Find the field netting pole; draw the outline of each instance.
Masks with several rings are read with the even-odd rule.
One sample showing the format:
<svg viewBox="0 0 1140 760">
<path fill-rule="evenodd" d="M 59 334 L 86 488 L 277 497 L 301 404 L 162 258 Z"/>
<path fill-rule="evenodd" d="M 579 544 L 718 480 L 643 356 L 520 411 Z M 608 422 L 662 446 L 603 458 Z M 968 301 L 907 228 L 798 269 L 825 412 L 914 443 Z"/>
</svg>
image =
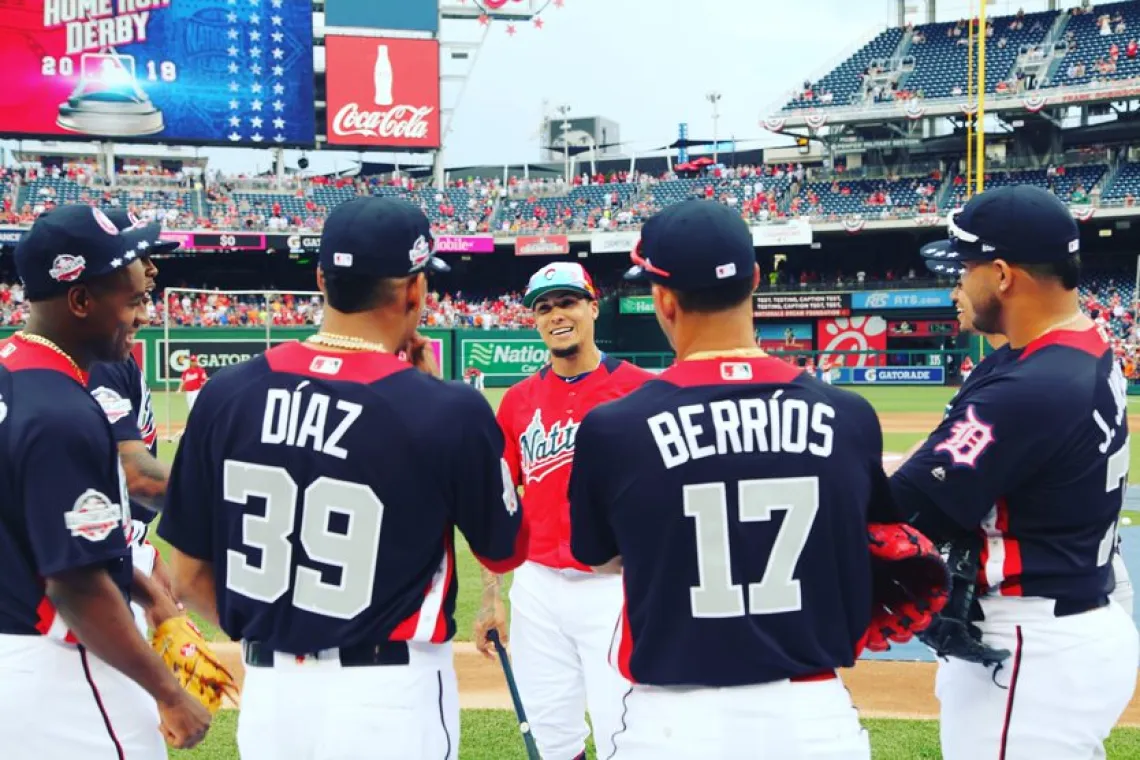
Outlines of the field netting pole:
<svg viewBox="0 0 1140 760">
<path fill-rule="evenodd" d="M 973 177 L 975 114 L 966 112 L 966 121 L 967 152 L 966 159 L 966 198 L 967 200 L 973 195 Z M 971 0 L 969 9 L 968 42 L 968 55 L 967 104 L 972 103 L 974 98 L 974 65 L 975 45 L 973 0 Z"/>
<path fill-rule="evenodd" d="M 985 177 L 985 126 L 986 66 L 986 45 L 987 41 L 986 26 L 986 10 L 987 0 L 981 0 L 979 5 L 977 85 L 978 95 L 978 102 L 976 120 L 976 137 L 977 143 L 975 151 L 976 169 L 975 168 L 976 193 L 980 194 L 984 191 Z"/>
<path fill-rule="evenodd" d="M 157 355 L 154 360 L 157 364 L 156 369 L 160 374 L 155 377 L 165 379 L 163 384 L 165 401 L 165 439 L 169 441 L 175 440 L 172 425 L 172 394 L 167 370 L 170 341 L 170 303 L 169 294 L 177 289 L 169 288 L 163 291 L 164 302 L 163 307 L 163 340 L 162 347 L 155 352 Z"/>
</svg>

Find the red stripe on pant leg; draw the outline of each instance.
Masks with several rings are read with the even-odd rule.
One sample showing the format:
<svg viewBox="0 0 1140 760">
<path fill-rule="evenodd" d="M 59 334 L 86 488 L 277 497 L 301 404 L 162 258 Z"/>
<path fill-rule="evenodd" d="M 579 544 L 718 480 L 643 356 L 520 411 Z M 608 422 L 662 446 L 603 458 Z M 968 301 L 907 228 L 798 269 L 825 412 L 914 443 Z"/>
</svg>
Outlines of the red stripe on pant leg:
<svg viewBox="0 0 1140 760">
<path fill-rule="evenodd" d="M 988 536 L 984 530 L 978 530 L 981 537 L 981 549 L 979 557 L 978 584 L 981 588 L 987 588 L 989 584 L 989 580 L 987 576 L 986 569 L 990 554 L 989 547 Z"/>
<path fill-rule="evenodd" d="M 1010 535 L 1010 517 L 1007 501 L 1002 498 L 997 500 L 996 507 L 997 512 L 996 527 L 1000 533 L 1004 549 L 1002 595 L 1011 596 L 1022 596 L 1022 590 L 1020 579 L 1022 572 L 1022 562 L 1019 541 Z"/>
<path fill-rule="evenodd" d="M 125 760 L 125 753 L 115 733 L 109 716 L 106 710 L 91 672 L 86 648 L 80 645 L 78 649 L 84 673 L 105 725 L 105 727 L 117 753 L 118 760 Z"/>
<path fill-rule="evenodd" d="M 1007 702 L 1001 737 L 1000 751 L 998 760 L 1006 760 L 1008 736 L 1021 660 L 1023 643 L 1021 626 L 1016 626 L 1016 643 L 1010 680 L 1008 689 Z"/>
</svg>

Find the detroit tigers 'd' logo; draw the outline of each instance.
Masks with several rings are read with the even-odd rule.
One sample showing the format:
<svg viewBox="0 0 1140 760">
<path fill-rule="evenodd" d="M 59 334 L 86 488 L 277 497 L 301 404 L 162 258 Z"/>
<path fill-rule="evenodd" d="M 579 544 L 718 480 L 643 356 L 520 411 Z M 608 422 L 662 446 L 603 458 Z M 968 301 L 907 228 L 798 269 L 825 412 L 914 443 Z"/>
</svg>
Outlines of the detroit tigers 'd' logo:
<svg viewBox="0 0 1140 760">
<path fill-rule="evenodd" d="M 531 422 L 519 437 L 521 461 L 524 484 L 540 481 L 550 473 L 564 466 L 569 465 L 573 458 L 575 437 L 580 424 L 572 420 L 555 422 L 548 428 L 544 426 L 540 410 L 536 410 Z"/>
</svg>

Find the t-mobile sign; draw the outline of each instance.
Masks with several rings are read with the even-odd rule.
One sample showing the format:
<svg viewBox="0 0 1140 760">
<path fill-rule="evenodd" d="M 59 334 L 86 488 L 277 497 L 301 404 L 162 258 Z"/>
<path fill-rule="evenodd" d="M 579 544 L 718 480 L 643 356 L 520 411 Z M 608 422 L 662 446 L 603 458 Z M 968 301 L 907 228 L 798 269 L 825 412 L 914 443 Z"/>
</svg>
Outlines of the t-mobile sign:
<svg viewBox="0 0 1140 760">
<path fill-rule="evenodd" d="M 432 149 L 440 147 L 440 77 L 439 44 L 437 40 L 349 37 L 329 34 L 326 38 L 327 134 L 329 144 L 370 148 L 397 147 Z"/>
</svg>

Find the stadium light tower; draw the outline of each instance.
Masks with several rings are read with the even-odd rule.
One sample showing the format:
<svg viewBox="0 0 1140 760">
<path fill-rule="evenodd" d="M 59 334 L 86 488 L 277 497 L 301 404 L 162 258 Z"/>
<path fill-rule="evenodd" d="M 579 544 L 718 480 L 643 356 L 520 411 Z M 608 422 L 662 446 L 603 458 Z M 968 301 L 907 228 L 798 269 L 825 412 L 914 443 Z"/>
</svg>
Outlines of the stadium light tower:
<svg viewBox="0 0 1140 760">
<path fill-rule="evenodd" d="M 719 147 L 718 132 L 719 110 L 719 103 L 723 95 L 715 90 L 706 94 L 706 99 L 712 106 L 713 131 L 714 153 L 714 163 L 718 163 L 718 153 Z"/>
<path fill-rule="evenodd" d="M 569 133 L 572 126 L 567 117 L 571 110 L 570 105 L 560 105 L 554 109 L 562 118 L 562 122 L 560 126 L 562 133 L 562 139 L 564 150 L 564 178 L 567 184 L 570 185 L 570 165 L 569 142 Z"/>
</svg>

